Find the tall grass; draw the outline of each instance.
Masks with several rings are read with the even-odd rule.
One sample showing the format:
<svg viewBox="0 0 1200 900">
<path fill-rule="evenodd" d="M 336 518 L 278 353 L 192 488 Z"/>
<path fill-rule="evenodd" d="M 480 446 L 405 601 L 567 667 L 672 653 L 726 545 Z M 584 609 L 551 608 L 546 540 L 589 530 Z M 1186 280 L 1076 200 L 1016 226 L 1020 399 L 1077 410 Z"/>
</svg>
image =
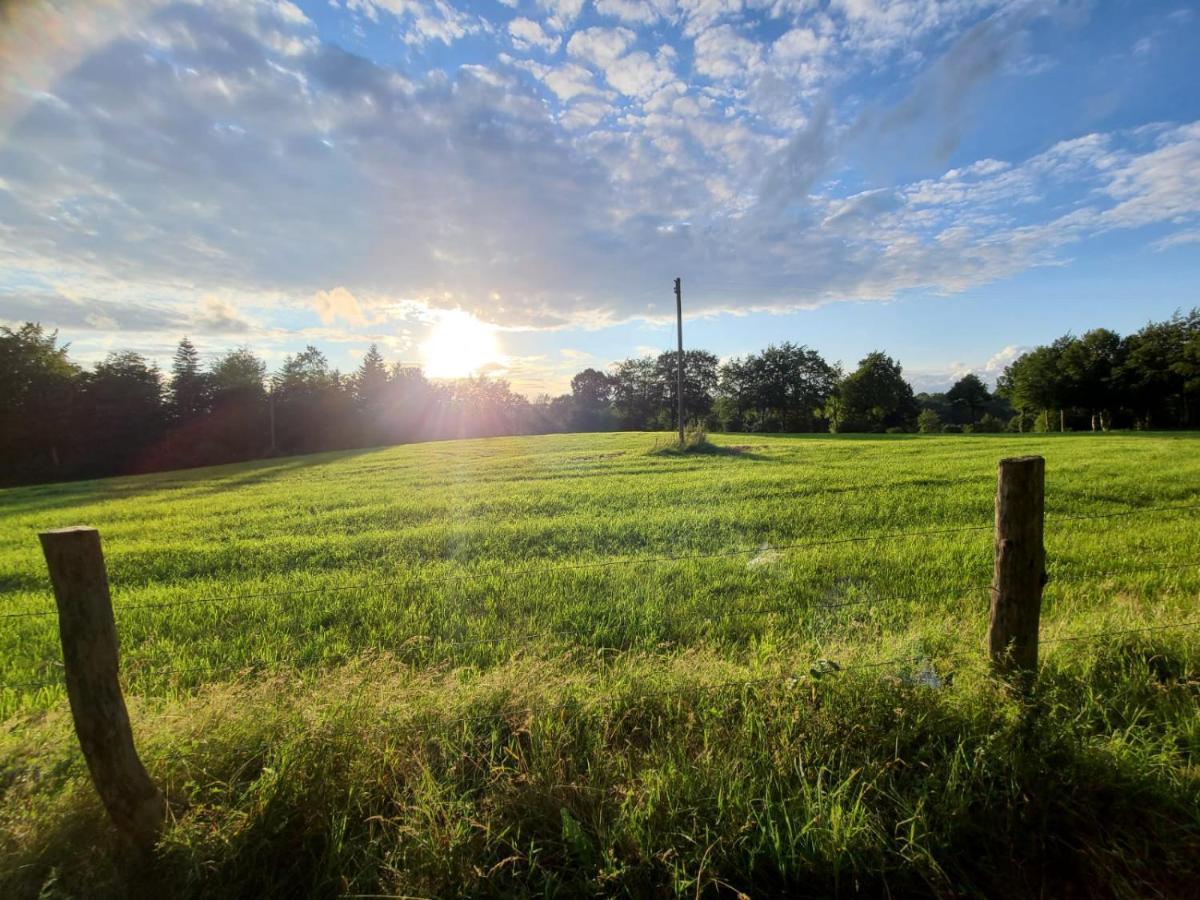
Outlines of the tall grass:
<svg viewBox="0 0 1200 900">
<path fill-rule="evenodd" d="M 852 438 L 713 437 L 737 453 L 649 456 L 650 435 L 594 435 L 436 444 L 0 492 L 0 614 L 49 609 L 35 530 L 80 522 L 100 527 L 109 564 L 135 732 L 151 773 L 166 788 L 175 818 L 153 859 L 136 858 L 113 837 L 88 783 L 58 685 L 53 617 L 8 618 L 0 643 L 4 728 L 0 743 L 0 894 L 59 895 L 619 894 L 1057 894 L 1071 886 L 1100 894 L 1189 896 L 1200 875 L 1198 630 L 1180 628 L 1047 643 L 1036 703 L 1019 703 L 990 681 L 982 664 L 996 459 L 1019 452 L 1047 455 L 1049 565 L 1042 635 L 1052 639 L 1193 621 L 1200 570 L 1178 566 L 1196 560 L 1198 511 L 1156 511 L 1105 520 L 1073 517 L 1195 502 L 1200 446 L 1191 436 Z"/>
</svg>

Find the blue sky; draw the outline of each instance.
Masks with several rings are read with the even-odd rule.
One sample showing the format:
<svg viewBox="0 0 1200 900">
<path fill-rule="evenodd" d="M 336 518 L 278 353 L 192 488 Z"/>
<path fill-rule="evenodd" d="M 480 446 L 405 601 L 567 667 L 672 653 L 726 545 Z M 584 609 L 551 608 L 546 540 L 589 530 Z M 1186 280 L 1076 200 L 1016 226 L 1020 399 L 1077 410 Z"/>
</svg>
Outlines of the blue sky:
<svg viewBox="0 0 1200 900">
<path fill-rule="evenodd" d="M 941 388 L 968 370 L 992 380 L 1023 347 L 1102 325 L 1125 331 L 1200 303 L 1200 16 L 1193 2 L 885 0 L 370 0 L 14 4 L 6 11 L 0 44 L 0 322 L 35 319 L 58 329 L 87 362 L 114 348 L 135 348 L 164 363 L 184 333 L 209 354 L 250 344 L 272 363 L 311 342 L 347 371 L 372 341 L 391 359 L 501 375 L 529 394 L 561 391 L 577 369 L 673 346 L 673 277 L 683 276 L 686 342 L 728 357 L 790 339 L 850 365 L 877 347 L 895 355 L 917 388 Z"/>
</svg>

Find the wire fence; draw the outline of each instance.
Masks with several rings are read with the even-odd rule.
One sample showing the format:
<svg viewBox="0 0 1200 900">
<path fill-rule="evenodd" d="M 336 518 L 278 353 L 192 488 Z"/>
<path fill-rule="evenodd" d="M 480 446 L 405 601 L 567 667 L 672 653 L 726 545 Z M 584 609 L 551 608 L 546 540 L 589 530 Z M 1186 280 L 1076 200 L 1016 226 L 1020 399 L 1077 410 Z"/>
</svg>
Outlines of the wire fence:
<svg viewBox="0 0 1200 900">
<path fill-rule="evenodd" d="M 566 712 L 576 716 L 599 713 L 626 699 L 633 705 L 666 698 L 688 701 L 702 697 L 711 698 L 724 692 L 776 686 L 794 688 L 804 681 L 813 682 L 849 673 L 895 668 L 897 678 L 913 686 L 937 687 L 949 683 L 955 671 L 938 668 L 944 663 L 968 659 L 977 655 L 974 651 L 952 650 L 943 652 L 914 652 L 868 661 L 841 663 L 831 659 L 813 657 L 807 665 L 768 675 L 732 678 L 649 690 L 631 687 L 618 691 L 578 693 L 558 702 L 510 706 L 484 713 L 476 713 L 426 722 L 407 722 L 404 731 L 411 736 L 429 738 L 459 729 L 506 723 L 518 730 L 525 726 L 514 724 L 536 718 L 547 719 Z M 1097 641 L 1117 636 L 1200 627 L 1198 619 L 1139 628 L 1107 630 L 1045 639 L 1042 643 Z M 223 750 L 249 754 L 269 752 L 271 745 L 261 741 L 254 744 L 230 744 L 224 735 L 217 743 Z M 585 790 L 604 790 L 581 785 Z"/>
<path fill-rule="evenodd" d="M 1140 557 L 1122 565 L 1082 565 L 1068 557 L 1047 568 L 1044 530 L 1065 523 L 1194 512 L 1200 503 L 1159 504 L 1082 514 L 1044 516 L 1044 459 L 1029 457 L 1001 460 L 994 523 L 856 534 L 709 551 L 696 550 L 433 574 L 419 567 L 399 577 L 280 590 L 183 597 L 164 601 L 112 604 L 100 536 L 94 528 L 74 528 L 40 533 L 58 608 L 0 613 L 6 621 L 58 615 L 64 663 L 42 664 L 39 678 L 0 683 L 7 705 L 19 692 L 69 688 L 72 716 L 92 778 L 113 822 L 141 846 L 154 847 L 169 808 L 137 756 L 123 694 L 136 685 L 151 699 L 183 688 L 194 675 L 199 685 L 268 672 L 267 690 L 294 676 L 329 672 L 335 664 L 352 663 L 349 672 L 364 671 L 362 688 L 391 683 L 367 666 L 375 655 L 406 664 L 437 658 L 480 665 L 513 659 L 528 648 L 541 658 L 559 640 L 567 652 L 622 653 L 643 645 L 655 650 L 684 643 L 689 636 L 762 639 L 768 653 L 740 665 L 751 670 L 740 677 L 689 682 L 677 671 L 640 670 L 641 657 L 614 686 L 603 667 L 580 667 L 544 701 L 513 703 L 514 691 L 447 699 L 491 708 L 447 719 L 428 697 L 408 696 L 404 730 L 420 739 L 503 722 L 516 731 L 530 729 L 535 717 L 588 715 L 665 698 L 681 703 L 725 691 L 741 691 L 742 710 L 765 699 L 756 689 L 838 677 L 847 672 L 893 670 L 893 679 L 937 689 L 951 683 L 953 661 L 983 655 L 964 648 L 962 625 L 945 603 L 986 598 L 990 613 L 986 641 L 990 672 L 1026 696 L 1045 660 L 1038 659 L 1038 643 L 1069 645 L 1200 628 L 1197 618 L 1040 636 L 1046 575 L 1073 589 L 1089 581 L 1109 588 L 1122 577 L 1181 572 L 1200 567 L 1200 561 Z M 695 576 L 701 561 L 748 557 L 748 568 L 781 562 L 782 555 L 842 545 L 935 539 L 994 530 L 993 581 L 981 585 L 961 566 L 943 595 L 926 588 L 904 594 L 865 588 L 859 571 L 814 591 L 814 586 L 743 609 L 718 592 L 700 599 L 727 604 L 714 612 L 697 602 L 681 610 L 613 604 L 566 608 L 579 619 L 533 627 L 535 618 L 497 616 L 494 596 L 480 608 L 492 616 L 475 616 L 469 604 L 459 603 L 437 633 L 399 634 L 389 642 L 378 640 L 396 629 L 378 628 L 373 641 L 349 641 L 355 646 L 224 662 L 201 659 L 189 665 L 146 659 L 152 652 L 127 654 L 125 670 L 119 673 L 115 617 L 145 611 L 236 603 L 233 612 L 272 610 L 263 601 L 328 595 L 342 598 L 359 591 L 402 591 L 485 580 L 508 587 L 527 578 L 683 562 Z M 955 630 L 927 617 L 909 618 L 904 634 L 902 602 L 934 602 Z M 220 749 L 255 755 L 268 753 L 281 737 L 267 728 L 253 746 L 237 747 L 221 734 Z M 830 637 L 844 638 L 847 624 L 878 630 L 876 642 L 832 643 Z M 804 627 L 812 652 L 803 643 L 776 653 L 770 642 Z M 719 629 L 774 617 L 783 628 L 752 626 L 748 635 Z M 496 659 L 473 657 L 468 648 L 501 649 Z M 286 646 L 290 637 L 268 632 L 265 643 Z M 207 641 L 191 648 L 193 657 L 213 650 Z M 915 645 L 899 655 L 883 655 L 897 645 Z M 582 580 L 593 595 L 603 592 L 592 580 Z M 397 605 L 402 618 L 411 618 L 414 609 Z M 221 718 L 232 718 L 233 705 L 226 703 Z M 350 687 L 343 676 L 328 687 Z M 532 612 L 555 613 L 542 602 Z M 483 635 L 469 633 L 484 627 L 494 630 Z M 462 599 L 450 591 L 442 602 Z M 927 576 L 928 565 L 910 568 Z"/>
<path fill-rule="evenodd" d="M 661 643 L 661 630 L 679 629 L 703 632 L 715 626 L 774 616 L 787 620 L 787 624 L 812 624 L 814 615 L 857 607 L 882 608 L 905 602 L 985 598 L 995 589 L 991 584 L 969 583 L 946 592 L 870 593 L 848 600 L 829 601 L 810 595 L 758 607 L 731 608 L 713 616 L 702 616 L 693 610 L 679 616 L 627 617 L 606 616 L 583 623 L 528 630 L 504 631 L 489 636 L 460 638 L 418 631 L 385 644 L 366 643 L 335 653 L 299 653 L 213 665 L 210 661 L 186 666 L 142 666 L 135 657 L 121 677 L 128 686 L 156 678 L 176 683 L 192 676 L 212 677 L 261 672 L 272 668 L 295 667 L 302 671 L 319 671 L 366 654 L 401 654 L 458 650 L 466 648 L 528 646 L 529 642 L 553 640 L 590 641 L 582 646 L 597 652 L 626 649 L 646 643 Z M 1164 565 L 1130 565 L 1054 578 L 1047 586 L 1051 590 L 1060 584 L 1099 583 L 1116 576 L 1139 575 L 1200 568 L 1200 563 L 1173 563 Z M 1042 638 L 1042 643 L 1093 641 L 1102 638 L 1156 631 L 1195 628 L 1200 620 L 1076 635 L 1058 635 Z M 324 592 L 321 588 L 283 592 L 231 595 L 165 604 L 136 604 L 120 606 L 117 610 L 142 610 L 212 602 L 294 596 Z M 0 689 L 19 690 L 61 688 L 61 662 L 52 659 L 41 666 L 47 677 L 0 683 Z M 649 640 L 612 641 L 613 635 L 630 634 L 637 629 L 649 629 Z M 669 557 L 673 560 L 722 558 L 728 553 Z M 374 582 L 341 589 L 376 589 L 381 585 Z M 946 632 L 943 637 L 961 637 L 960 632 Z M 484 619 L 475 624 L 495 624 L 494 620 Z M 647 562 L 641 558 L 622 562 Z M 529 568 L 509 571 L 537 571 Z M 340 593 L 335 588 L 324 593 Z"/>
<path fill-rule="evenodd" d="M 414 563 L 418 568 L 402 577 L 320 587 L 184 598 L 177 600 L 114 605 L 114 613 L 144 609 L 164 609 L 201 604 L 241 602 L 332 594 L 412 585 L 431 586 L 488 579 L 510 579 L 557 573 L 679 562 L 695 562 L 760 554 L 807 550 L 854 543 L 899 541 L 993 530 L 994 525 L 989 524 L 963 525 L 945 528 L 903 531 L 886 531 L 868 535 L 852 535 L 834 538 L 772 544 L 768 541 L 758 545 L 715 551 L 621 557 L 573 563 L 502 568 L 425 577 L 420 572 L 421 561 Z M 1046 524 L 1106 519 L 1151 513 L 1196 511 L 1200 504 L 1149 506 L 1103 513 L 1047 517 Z M 38 618 L 56 615 L 54 608 L 0 613 L 0 619 Z M 1169 564 L 1164 569 L 1200 566 L 1198 562 Z M 423 562 L 447 562 L 440 559 Z"/>
<path fill-rule="evenodd" d="M 994 589 L 990 584 L 969 583 L 942 593 L 926 590 L 905 594 L 865 591 L 863 596 L 831 601 L 802 593 L 782 601 L 752 608 L 723 610 L 719 615 L 703 615 L 693 609 L 682 615 L 614 618 L 610 616 L 575 624 L 502 632 L 484 637 L 463 638 L 445 634 L 414 633 L 383 644 L 364 643 L 338 653 L 311 652 L 218 664 L 203 662 L 185 666 L 141 665 L 136 656 L 128 664 L 123 680 L 130 685 L 157 678 L 176 684 L 194 675 L 209 677 L 283 667 L 320 668 L 342 663 L 364 653 L 440 653 L 472 647 L 503 647 L 545 640 L 582 640 L 586 649 L 594 651 L 619 651 L 646 641 L 613 641 L 612 635 L 642 630 L 659 642 L 665 629 L 699 631 L 775 615 L 794 625 L 811 624 L 819 614 L 854 607 L 882 608 L 901 602 L 947 600 L 986 595 Z M 779 554 L 853 543 L 884 542 L 992 531 L 992 523 L 941 528 L 881 532 L 713 551 L 623 557 L 553 565 L 534 565 L 425 576 L 418 569 L 403 577 L 299 589 L 227 594 L 157 602 L 119 604 L 113 607 L 117 615 L 140 610 L 160 610 L 204 604 L 232 604 L 403 587 L 419 588 L 485 579 L 506 581 L 555 573 L 766 555 L 769 564 L 781 560 Z M 1059 571 L 1052 564 L 1050 587 L 1121 577 L 1200 568 L 1200 562 L 1170 562 L 1151 565 L 1132 564 L 1077 571 Z M 1175 504 L 1145 506 L 1095 513 L 1046 517 L 1047 528 L 1060 523 L 1200 510 L 1200 504 Z M 61 662 L 53 661 L 41 665 L 42 678 L 0 682 L 0 690 L 39 690 L 61 686 Z M 1042 639 L 1041 643 L 1092 640 L 1125 634 L 1195 627 L 1196 622 L 1184 622 L 1084 635 L 1058 635 Z M 5 619 L 53 616 L 54 608 L 0 614 Z"/>
</svg>

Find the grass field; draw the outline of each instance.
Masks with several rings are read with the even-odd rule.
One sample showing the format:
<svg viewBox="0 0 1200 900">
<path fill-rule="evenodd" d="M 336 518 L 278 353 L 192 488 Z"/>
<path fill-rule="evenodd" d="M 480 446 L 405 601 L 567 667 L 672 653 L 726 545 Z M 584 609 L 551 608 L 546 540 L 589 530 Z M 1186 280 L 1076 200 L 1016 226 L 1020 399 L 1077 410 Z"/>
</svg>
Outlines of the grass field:
<svg viewBox="0 0 1200 900">
<path fill-rule="evenodd" d="M 1200 608 L 1200 509 L 1200 490 L 1200 438 L 1189 435 L 946 436 L 897 438 L 717 436 L 717 452 L 682 456 L 650 452 L 665 437 L 611 433 L 436 443 L 0 492 L 0 895 L 579 895 L 1064 894 L 1194 896 L 1200 877 L 1200 629 Z M 51 600 L 35 532 L 81 522 L 101 529 L 112 584 L 127 697 L 143 759 L 170 799 L 174 820 L 152 860 L 140 857 L 116 840 L 93 793 L 66 714 L 54 620 Z M 992 560 L 991 521 L 997 459 L 1031 452 L 1046 456 L 1048 583 L 1043 613 L 1043 667 L 1035 703 L 1021 704 L 988 678 L 982 654 Z"/>
</svg>

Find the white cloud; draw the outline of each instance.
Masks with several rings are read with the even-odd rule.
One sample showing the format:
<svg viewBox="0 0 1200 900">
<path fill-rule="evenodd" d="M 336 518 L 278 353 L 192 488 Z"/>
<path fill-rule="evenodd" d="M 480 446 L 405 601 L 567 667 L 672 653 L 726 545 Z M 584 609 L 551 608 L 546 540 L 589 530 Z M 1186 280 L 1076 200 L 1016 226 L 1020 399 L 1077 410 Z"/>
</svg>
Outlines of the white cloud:
<svg viewBox="0 0 1200 900">
<path fill-rule="evenodd" d="M 628 24 L 635 25 L 645 25 L 654 23 L 673 12 L 674 3 L 670 0 L 596 0 L 595 7 L 600 14 L 614 17 Z"/>
<path fill-rule="evenodd" d="M 574 33 L 567 44 L 567 52 L 587 62 L 600 69 L 605 69 L 625 52 L 634 41 L 636 36 L 634 32 L 624 27 L 611 28 L 591 27 Z"/>
<path fill-rule="evenodd" d="M 675 81 L 668 55 L 661 52 L 654 57 L 643 51 L 638 51 L 620 58 L 610 64 L 605 72 L 608 83 L 615 89 L 628 96 L 644 99 Z"/>
<path fill-rule="evenodd" d="M 347 8 L 358 11 L 373 19 L 378 19 L 380 12 L 390 14 L 403 28 L 402 39 L 405 43 L 419 46 L 431 41 L 439 41 L 447 46 L 470 34 L 478 33 L 483 27 L 478 19 L 458 9 L 446 0 L 346 0 Z"/>
<path fill-rule="evenodd" d="M 679 6 L 685 18 L 683 32 L 685 36 L 692 37 L 724 18 L 740 12 L 742 8 L 742 0 L 679 0 Z"/>
<path fill-rule="evenodd" d="M 326 332 L 349 335 L 404 322 L 414 307 L 456 307 L 506 327 L 587 327 L 670 313 L 670 297 L 657 289 L 665 259 L 690 275 L 689 306 L 697 312 L 795 308 L 850 298 L 889 298 L 913 289 L 951 293 L 1040 265 L 1061 265 L 1071 246 L 1108 231 L 1157 226 L 1162 247 L 1191 241 L 1200 221 L 1200 125 L 1184 124 L 1074 137 L 1029 158 L 964 161 L 911 181 L 837 182 L 853 155 L 924 133 L 971 105 L 952 89 L 981 59 L 999 71 L 1010 31 L 984 29 L 961 38 L 976 56 L 951 49 L 921 73 L 907 100 L 854 117 L 812 101 L 806 80 L 787 74 L 811 63 L 822 80 L 845 61 L 818 9 L 801 24 L 782 22 L 774 45 L 757 44 L 733 7 L 691 5 L 690 19 L 713 19 L 696 33 L 697 64 L 722 84 L 686 84 L 677 73 L 681 59 L 627 28 L 585 28 L 567 40 L 568 60 L 559 65 L 505 56 L 500 66 L 400 72 L 320 42 L 288 7 L 170 6 L 92 51 L 7 121 L 0 149 L 0 317 L 30 316 L 92 330 L 102 321 L 138 333 L 182 333 L 198 308 L 209 326 L 323 320 Z M 407 30 L 418 17 L 409 3 L 370 5 L 375 16 L 400 15 Z M 966 14 L 942 3 L 950 23 Z"/>
<path fill-rule="evenodd" d="M 508 31 L 515 47 L 520 50 L 526 51 L 533 48 L 538 48 L 552 54 L 556 52 L 560 46 L 562 41 L 561 37 L 547 35 L 538 23 L 523 17 L 519 17 L 509 22 Z"/>
<path fill-rule="evenodd" d="M 741 35 L 731 25 L 720 25 L 702 32 L 695 38 L 695 70 L 701 74 L 714 79 L 749 79 L 761 66 L 763 61 L 761 45 Z"/>
<path fill-rule="evenodd" d="M 560 101 L 569 101 L 581 95 L 603 95 L 603 91 L 596 84 L 595 76 L 591 70 L 575 63 L 565 63 L 555 66 L 543 64 L 530 60 L 512 60 L 513 65 L 529 72 L 546 85 Z"/>
<path fill-rule="evenodd" d="M 317 292 L 313 298 L 313 305 L 324 324 L 331 324 L 339 318 L 350 324 L 365 324 L 366 317 L 358 300 L 350 291 L 343 287 L 339 286 L 330 290 Z"/>
<path fill-rule="evenodd" d="M 549 27 L 556 31 L 563 31 L 574 23 L 583 9 L 584 0 L 538 0 L 539 7 L 548 12 L 549 16 L 546 21 Z"/>
<path fill-rule="evenodd" d="M 1190 229 L 1176 232 L 1158 240 L 1152 245 L 1155 250 L 1160 252 L 1177 247 L 1193 244 L 1200 244 L 1200 229 Z"/>
</svg>

